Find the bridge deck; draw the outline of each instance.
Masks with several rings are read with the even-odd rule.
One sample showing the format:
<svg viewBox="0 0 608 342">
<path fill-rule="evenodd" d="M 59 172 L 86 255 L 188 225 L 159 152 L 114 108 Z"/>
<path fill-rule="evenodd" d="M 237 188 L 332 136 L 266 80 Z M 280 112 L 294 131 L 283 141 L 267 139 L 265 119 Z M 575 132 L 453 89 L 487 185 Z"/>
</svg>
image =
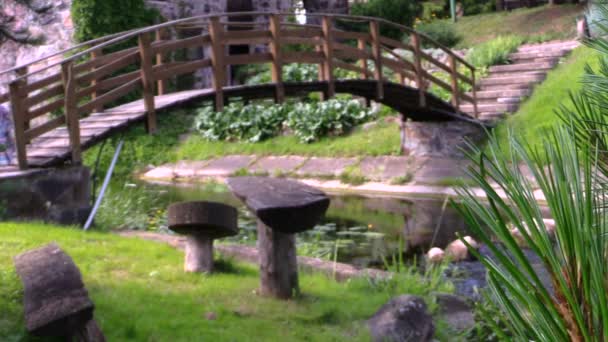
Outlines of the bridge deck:
<svg viewBox="0 0 608 342">
<path fill-rule="evenodd" d="M 145 121 L 146 115 L 143 100 L 139 100 L 108 109 L 103 112 L 94 113 L 80 120 L 80 132 L 82 149 L 86 149 L 124 129 L 138 122 Z M 385 98 L 376 100 L 401 112 L 406 117 L 416 121 L 430 121 L 475 120 L 464 115 L 455 114 L 453 107 L 445 102 L 428 94 L 427 98 L 428 104 L 424 107 L 420 107 L 418 103 L 418 90 L 413 88 L 389 82 L 385 82 Z M 67 127 L 59 127 L 34 139 L 27 147 L 28 164 L 33 167 L 48 167 L 58 165 L 69 159 L 71 154 L 69 138 L 69 133 Z M 211 89 L 195 90 L 183 91 L 155 97 L 155 109 L 160 111 L 176 107 L 193 101 L 212 100 L 215 92 Z M 224 94 L 227 98 L 252 99 L 272 98 L 275 94 L 275 84 L 264 84 L 249 86 L 234 86 L 224 88 Z M 372 80 L 341 80 L 336 82 L 336 93 L 348 93 L 370 99 L 374 99 L 377 82 Z M 304 96 L 309 93 L 323 91 L 327 86 L 326 82 L 320 81 L 313 82 L 293 83 L 284 83 L 286 96 Z"/>
</svg>

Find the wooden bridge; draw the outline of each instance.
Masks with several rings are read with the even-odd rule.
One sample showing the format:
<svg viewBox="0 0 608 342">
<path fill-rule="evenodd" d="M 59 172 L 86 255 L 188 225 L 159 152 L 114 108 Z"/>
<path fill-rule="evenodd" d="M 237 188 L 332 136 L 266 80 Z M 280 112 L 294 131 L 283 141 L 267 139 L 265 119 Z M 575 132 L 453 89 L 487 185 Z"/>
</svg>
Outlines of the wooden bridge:
<svg viewBox="0 0 608 342">
<path fill-rule="evenodd" d="M 289 96 L 300 96 L 320 91 L 326 99 L 337 93 L 348 93 L 388 105 L 412 120 L 427 121 L 475 120 L 477 114 L 475 90 L 475 68 L 448 49 L 426 36 L 407 27 L 376 18 L 335 15 L 312 15 L 320 25 L 298 24 L 295 14 L 246 12 L 188 18 L 97 39 L 0 73 L 0 77 L 9 77 L 9 92 L 0 95 L 0 103 L 10 102 L 14 123 L 14 133 L 18 166 L 22 170 L 31 167 L 50 167 L 69 161 L 74 164 L 81 163 L 81 151 L 139 121 L 144 121 L 149 133 L 156 132 L 156 111 L 204 99 L 212 100 L 217 110 L 221 110 L 227 101 L 233 98 L 244 99 L 272 98 L 279 103 Z M 233 85 L 228 79 L 230 67 L 258 63 L 270 64 L 272 83 L 256 85 Z M 318 81 L 297 83 L 282 82 L 282 67 L 290 63 L 308 63 L 318 65 Z M 213 84 L 212 88 L 196 90 L 177 90 L 176 77 L 195 73 L 204 69 L 209 70 Z M 383 27 L 401 31 L 409 37 L 409 42 L 398 41 L 381 35 Z M 448 61 L 438 60 L 422 50 L 422 45 L 444 50 Z M 427 92 L 429 87 L 436 87 L 452 95 L 450 104 Z M 475 115 L 471 116 L 457 111 L 463 101 L 473 105 Z M 230 54 L 233 46 L 245 47 L 245 54 Z M 348 71 L 349 79 L 338 79 L 335 74 L 340 70 Z M 468 95 L 462 89 L 473 89 Z M 439 77 L 437 71 L 448 77 Z"/>
</svg>

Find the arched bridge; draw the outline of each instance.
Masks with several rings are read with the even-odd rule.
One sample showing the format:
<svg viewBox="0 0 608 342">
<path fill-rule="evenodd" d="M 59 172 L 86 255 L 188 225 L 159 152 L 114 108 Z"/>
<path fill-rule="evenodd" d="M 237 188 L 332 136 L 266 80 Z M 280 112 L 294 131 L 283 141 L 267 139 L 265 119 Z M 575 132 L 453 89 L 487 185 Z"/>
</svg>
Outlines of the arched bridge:
<svg viewBox="0 0 608 342">
<path fill-rule="evenodd" d="M 10 91 L 0 95 L 0 102 L 10 102 L 14 123 L 17 161 L 20 168 L 55 166 L 70 160 L 75 165 L 81 162 L 81 151 L 139 121 L 145 121 L 148 132 L 156 131 L 156 112 L 191 101 L 205 99 L 212 100 L 219 111 L 232 98 L 244 99 L 273 98 L 279 103 L 289 96 L 298 96 L 320 91 L 326 98 L 338 93 L 347 93 L 386 104 L 414 121 L 476 120 L 475 69 L 450 50 L 426 36 L 407 27 L 376 18 L 335 15 L 311 15 L 318 25 L 299 24 L 295 14 L 246 12 L 194 17 L 121 33 L 77 45 L 67 50 L 0 73 L 0 79 L 7 77 Z M 272 76 L 271 83 L 256 85 L 234 85 L 230 78 L 231 66 L 257 63 L 269 64 Z M 282 80 L 283 66 L 290 63 L 318 64 L 318 80 L 310 82 L 288 83 Z M 177 90 L 175 78 L 202 72 L 206 72 L 213 82 L 212 88 L 196 90 Z M 410 37 L 407 43 L 381 35 L 385 27 L 400 31 Z M 440 60 L 423 51 L 421 45 L 442 49 L 447 57 Z M 427 91 L 433 86 L 451 96 L 449 104 Z M 468 102 L 474 115 L 461 114 L 458 109 L 463 102 Z M 469 95 L 462 89 L 473 89 Z M 349 76 L 339 79 L 338 74 Z"/>
</svg>

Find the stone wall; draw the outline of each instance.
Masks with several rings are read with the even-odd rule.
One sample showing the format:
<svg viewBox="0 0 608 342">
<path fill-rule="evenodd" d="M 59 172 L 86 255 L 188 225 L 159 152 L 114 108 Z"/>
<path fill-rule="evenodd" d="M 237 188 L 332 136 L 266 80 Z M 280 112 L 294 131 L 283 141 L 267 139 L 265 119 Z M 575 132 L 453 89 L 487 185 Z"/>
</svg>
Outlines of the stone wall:
<svg viewBox="0 0 608 342">
<path fill-rule="evenodd" d="M 82 225 L 88 216 L 91 209 L 90 203 L 91 199 L 90 173 L 87 167 L 67 167 L 58 169 L 33 170 L 26 173 L 8 178 L 0 178 L 0 218 L 4 219 L 21 220 L 39 220 L 62 224 L 77 224 Z"/>
<path fill-rule="evenodd" d="M 464 157 L 463 149 L 467 147 L 467 141 L 476 145 L 485 139 L 486 133 L 483 127 L 477 124 L 462 121 L 440 122 L 419 122 L 407 121 L 402 126 L 402 147 L 405 154 L 417 157 L 441 157 L 460 158 Z"/>
<path fill-rule="evenodd" d="M 70 47 L 72 43 L 73 26 L 70 13 L 71 0 L 32 0 L 28 1 L 18 0 L 0 0 L 0 71 L 43 57 Z M 0 94 L 7 90 L 5 85 L 11 80 L 14 74 L 10 75 L 0 76 Z M 39 69 L 45 65 L 36 65 Z M 43 77 L 44 72 L 36 77 Z"/>
</svg>

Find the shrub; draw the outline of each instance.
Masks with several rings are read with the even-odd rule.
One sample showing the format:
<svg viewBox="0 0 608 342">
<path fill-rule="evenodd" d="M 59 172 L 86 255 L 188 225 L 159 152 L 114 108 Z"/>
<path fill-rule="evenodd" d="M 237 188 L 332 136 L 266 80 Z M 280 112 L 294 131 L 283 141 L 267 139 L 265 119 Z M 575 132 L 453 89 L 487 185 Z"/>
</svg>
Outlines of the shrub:
<svg viewBox="0 0 608 342">
<path fill-rule="evenodd" d="M 357 15 L 382 18 L 395 23 L 410 27 L 413 25 L 415 18 L 419 16 L 422 12 L 422 7 L 419 1 L 412 0 L 368 0 L 370 1 L 356 3 L 351 6 L 350 13 L 353 15 Z M 383 36 L 390 37 L 401 41 L 403 34 L 401 30 L 385 25 L 380 25 L 380 31 Z M 367 31 L 367 27 L 362 27 L 359 29 Z"/>
<path fill-rule="evenodd" d="M 132 29 L 152 25 L 159 17 L 157 10 L 146 8 L 144 0 L 74 0 L 71 9 L 72 18 L 75 29 L 75 36 L 76 40 L 81 42 L 93 39 L 107 35 Z"/>
<path fill-rule="evenodd" d="M 496 10 L 496 5 L 495 0 L 461 0 L 460 3 L 463 5 L 464 15 L 472 15 L 492 12 Z M 445 0 L 444 7 L 445 10 L 448 14 L 450 10 L 450 0 Z"/>
<path fill-rule="evenodd" d="M 470 63 L 479 68 L 488 67 L 494 65 L 507 63 L 509 54 L 517 50 L 520 45 L 524 43 L 524 38 L 512 35 L 510 36 L 500 36 L 494 39 L 478 45 L 471 49 L 467 55 L 466 58 Z"/>
<path fill-rule="evenodd" d="M 328 135 L 340 135 L 347 132 L 356 125 L 371 120 L 375 115 L 369 110 L 363 107 L 355 100 L 332 99 L 324 102 L 301 102 L 293 104 L 254 104 L 244 105 L 237 103 L 232 103 L 221 112 L 216 112 L 210 107 L 206 107 L 200 110 L 195 121 L 195 128 L 202 134 L 205 139 L 212 141 L 240 141 L 259 142 L 278 135 L 286 128 L 292 131 L 302 142 L 309 143 Z"/>
<path fill-rule="evenodd" d="M 447 47 L 453 47 L 457 44 L 462 40 L 462 36 L 457 33 L 452 24 L 445 21 L 434 21 L 430 23 L 424 23 L 417 26 L 416 25 L 416 29 L 421 32 L 443 45 Z M 430 47 L 428 45 L 432 46 L 426 40 L 422 40 L 425 45 L 424 47 Z"/>
</svg>

